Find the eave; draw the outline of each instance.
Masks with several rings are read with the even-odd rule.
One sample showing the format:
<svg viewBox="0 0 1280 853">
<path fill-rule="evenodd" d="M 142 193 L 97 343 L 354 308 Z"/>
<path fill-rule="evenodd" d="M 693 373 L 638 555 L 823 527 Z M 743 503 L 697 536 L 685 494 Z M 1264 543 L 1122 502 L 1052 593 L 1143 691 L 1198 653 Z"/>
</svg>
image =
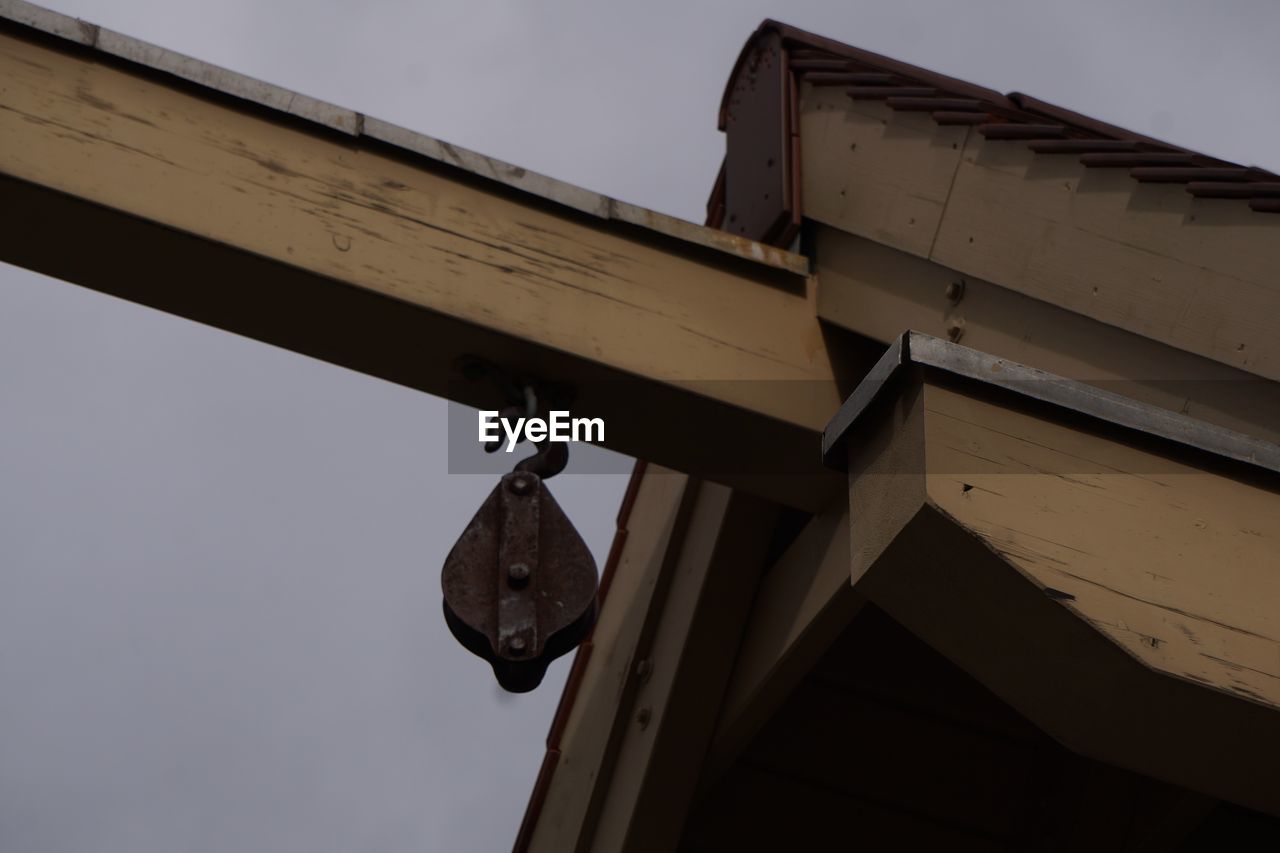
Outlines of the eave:
<svg viewBox="0 0 1280 853">
<path fill-rule="evenodd" d="M 767 20 L 748 43 L 731 79 L 722 111 L 729 157 L 708 207 L 709 221 L 738 234 L 789 244 L 805 221 L 828 226 L 934 263 L 960 277 L 971 276 L 1034 299 L 1267 379 L 1280 379 L 1280 348 L 1270 322 L 1280 311 L 1273 271 L 1280 266 L 1280 217 L 1261 215 L 1279 209 L 1280 178 L 1267 170 L 1231 163 L 1109 125 L 1021 93 L 1002 94 Z M 754 101 L 728 108 L 752 57 L 764 52 L 786 71 L 784 82 L 767 89 L 756 87 Z M 759 126 L 791 141 L 784 146 L 760 143 Z M 789 223 L 783 232 L 772 226 L 752 233 L 750 223 Z M 738 113 L 751 117 L 737 133 L 732 118 Z M 772 164 L 774 148 L 793 159 Z"/>
</svg>

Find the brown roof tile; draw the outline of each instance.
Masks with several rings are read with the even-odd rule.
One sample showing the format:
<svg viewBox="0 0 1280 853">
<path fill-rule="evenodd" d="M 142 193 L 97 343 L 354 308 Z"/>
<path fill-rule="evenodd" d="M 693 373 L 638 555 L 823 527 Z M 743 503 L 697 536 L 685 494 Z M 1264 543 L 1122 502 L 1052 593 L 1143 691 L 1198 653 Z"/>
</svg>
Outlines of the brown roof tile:
<svg viewBox="0 0 1280 853">
<path fill-rule="evenodd" d="M 1095 119 L 1019 92 L 1005 94 L 851 46 L 771 20 L 764 21 L 748 41 L 734 66 L 720 109 L 720 127 L 728 136 L 729 155 L 708 203 L 708 225 L 725 228 L 746 237 L 784 246 L 794 239 L 802 215 L 794 95 L 801 80 L 824 86 L 846 86 L 853 100 L 884 100 L 893 109 L 926 112 L 940 125 L 975 125 L 986 139 L 1023 141 L 1037 154 L 1074 154 L 1088 167 L 1128 168 L 1133 179 L 1144 182 L 1186 183 L 1194 196 L 1245 200 L 1254 211 L 1274 212 L 1278 206 L 1269 189 L 1280 177 L 1270 172 L 1220 160 Z M 777 45 L 790 84 L 772 89 L 775 104 L 744 104 L 740 77 L 754 73 L 764 43 Z M 781 148 L 793 161 L 762 167 L 756 150 L 765 136 L 770 140 L 780 136 L 793 136 L 797 143 Z M 1229 192 L 1203 188 L 1211 182 L 1238 182 Z M 751 224 L 768 221 L 769 230 L 751 233 Z M 761 115 L 770 111 L 778 117 L 772 124 L 762 121 Z M 764 89 L 747 87 L 759 97 Z M 1258 184 L 1258 194 L 1250 193 L 1251 184 Z M 750 122 L 736 120 L 750 112 Z"/>
</svg>

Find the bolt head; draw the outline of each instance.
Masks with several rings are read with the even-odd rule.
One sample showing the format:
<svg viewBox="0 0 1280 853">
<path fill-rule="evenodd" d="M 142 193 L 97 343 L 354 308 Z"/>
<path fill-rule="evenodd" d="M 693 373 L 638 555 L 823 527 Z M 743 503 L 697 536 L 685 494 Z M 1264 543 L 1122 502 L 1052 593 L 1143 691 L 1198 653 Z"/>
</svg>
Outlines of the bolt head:
<svg viewBox="0 0 1280 853">
<path fill-rule="evenodd" d="M 523 656 L 527 650 L 527 643 L 523 637 L 517 636 L 511 638 L 507 644 L 508 653 L 514 656 Z"/>
<path fill-rule="evenodd" d="M 653 668 L 652 659 L 646 658 L 638 662 L 636 668 L 636 675 L 641 683 L 646 682 L 652 674 Z"/>
<path fill-rule="evenodd" d="M 510 490 L 515 494 L 521 496 L 529 494 L 532 490 L 533 486 L 533 479 L 528 475 L 523 473 L 511 478 L 508 482 Z"/>
<path fill-rule="evenodd" d="M 511 564 L 508 569 L 508 580 L 510 585 L 516 588 L 523 587 L 527 582 L 531 573 L 530 567 L 525 562 Z"/>
</svg>

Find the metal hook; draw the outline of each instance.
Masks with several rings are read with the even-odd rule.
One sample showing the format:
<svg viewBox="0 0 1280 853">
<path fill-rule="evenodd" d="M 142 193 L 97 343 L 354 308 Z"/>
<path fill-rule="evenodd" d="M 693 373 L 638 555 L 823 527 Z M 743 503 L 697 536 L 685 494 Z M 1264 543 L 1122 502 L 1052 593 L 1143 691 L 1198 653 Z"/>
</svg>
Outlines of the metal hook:
<svg viewBox="0 0 1280 853">
<path fill-rule="evenodd" d="M 567 443 L 550 441 L 550 436 L 534 444 L 537 451 L 504 476 L 469 523 L 445 561 L 441 576 L 444 614 L 449 629 L 463 646 L 490 663 L 501 687 L 517 693 L 532 690 L 540 683 L 550 662 L 579 645 L 593 626 L 597 611 L 597 571 L 591 553 L 542 480 L 563 471 L 568 461 Z M 492 378 L 508 404 L 498 412 L 504 421 L 535 417 L 541 396 L 547 409 L 567 407 L 572 389 L 512 377 L 494 365 L 469 356 L 458 365 L 469 379 Z M 485 445 L 489 452 L 497 451 L 501 441 Z"/>
<path fill-rule="evenodd" d="M 568 463 L 568 445 L 563 442 L 552 442 L 545 439 L 540 442 L 533 442 L 536 449 L 535 454 L 517 463 L 512 472 L 532 473 L 544 480 L 563 471 Z M 532 385 L 524 385 L 525 418 L 537 416 L 537 395 Z"/>
<path fill-rule="evenodd" d="M 477 378 L 486 374 L 493 376 L 503 388 L 509 401 L 508 405 L 499 410 L 499 418 L 504 421 L 535 417 L 538 412 L 538 396 L 535 386 L 531 383 L 518 384 L 508 379 L 499 368 L 477 359 L 470 359 L 464 365 L 464 371 Z M 568 447 L 566 443 L 545 441 L 533 442 L 536 449 L 535 454 L 518 462 L 512 470 L 535 474 L 543 480 L 561 473 L 568 465 Z M 489 453 L 497 452 L 503 442 L 500 438 L 486 443 L 484 450 Z"/>
<path fill-rule="evenodd" d="M 568 443 L 544 441 L 534 443 L 537 450 L 535 454 L 518 463 L 512 471 L 533 473 L 543 480 L 550 478 L 563 471 L 567 465 L 568 459 Z"/>
</svg>

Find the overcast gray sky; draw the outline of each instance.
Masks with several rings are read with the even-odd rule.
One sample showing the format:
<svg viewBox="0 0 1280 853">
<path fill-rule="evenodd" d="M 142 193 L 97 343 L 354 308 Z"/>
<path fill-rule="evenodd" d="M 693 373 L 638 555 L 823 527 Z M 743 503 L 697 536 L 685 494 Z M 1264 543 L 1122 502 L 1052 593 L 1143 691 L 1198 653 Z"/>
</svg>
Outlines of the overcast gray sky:
<svg viewBox="0 0 1280 853">
<path fill-rule="evenodd" d="M 0 848 L 7 853 L 254 851 L 329 853 L 508 849 L 527 798 L 566 665 L 558 665 L 539 692 L 519 698 L 499 694 L 485 665 L 454 645 L 439 615 L 438 566 L 493 480 L 446 473 L 443 402 L 402 388 L 14 269 L 0 267 Z M 617 2 L 222 0 L 50 0 L 50 8 L 636 203 L 697 220 L 724 148 L 714 118 L 723 82 L 745 37 L 766 16 L 1000 90 L 1020 90 L 1114 123 L 1233 160 L 1280 169 L 1280 57 L 1274 49 L 1280 6 L 1273 2 L 818 2 L 754 0 Z M 611 537 L 622 477 L 566 474 L 551 484 L 600 560 Z"/>
</svg>

